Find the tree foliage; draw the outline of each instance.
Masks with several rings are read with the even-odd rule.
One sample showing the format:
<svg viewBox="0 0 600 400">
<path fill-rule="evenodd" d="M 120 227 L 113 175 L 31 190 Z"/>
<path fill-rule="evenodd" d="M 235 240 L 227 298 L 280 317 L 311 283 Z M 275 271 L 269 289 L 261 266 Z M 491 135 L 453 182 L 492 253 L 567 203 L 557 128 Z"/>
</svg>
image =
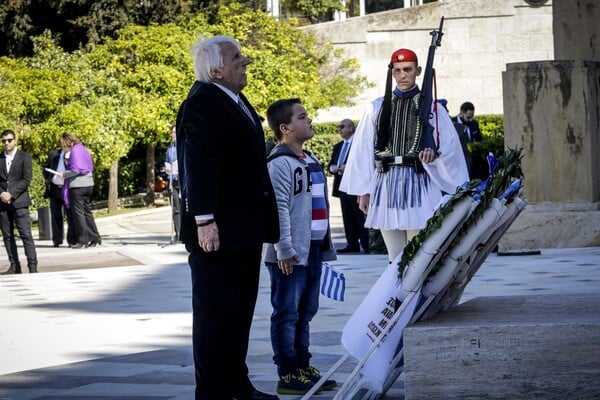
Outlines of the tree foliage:
<svg viewBox="0 0 600 400">
<path fill-rule="evenodd" d="M 25 60 L 24 68 L 13 70 L 2 69 L 2 75 L 16 93 L 12 100 L 17 105 L 18 115 L 13 115 L 12 124 L 20 134 L 21 141 L 29 150 L 36 161 L 41 164 L 45 159 L 48 150 L 57 147 L 57 139 L 63 131 L 71 131 L 83 141 L 93 154 L 95 163 L 100 170 L 107 168 L 116 160 L 124 156 L 131 143 L 129 132 L 123 127 L 121 120 L 128 111 L 124 105 L 128 101 L 123 95 L 122 85 L 117 80 L 112 80 L 102 71 L 94 71 L 84 53 L 66 53 L 59 48 L 50 37 L 48 32 L 34 39 L 34 56 Z"/>
<path fill-rule="evenodd" d="M 210 34 L 224 34 L 233 36 L 240 40 L 244 51 L 254 62 L 248 67 L 249 83 L 244 92 L 259 112 L 264 113 L 271 102 L 281 98 L 300 97 L 309 112 L 314 113 L 319 109 L 337 105 L 352 105 L 355 97 L 368 83 L 365 77 L 358 75 L 359 65 L 357 60 L 345 58 L 342 50 L 334 50 L 331 43 L 319 43 L 313 35 L 305 33 L 297 29 L 297 20 L 292 19 L 284 22 L 277 22 L 263 11 L 244 12 L 237 3 L 220 9 L 216 17 L 216 24 L 210 26 Z"/>
<path fill-rule="evenodd" d="M 88 49 L 103 42 L 108 38 L 116 39 L 119 30 L 131 24 L 146 26 L 156 24 L 179 23 L 200 14 L 205 15 L 209 24 L 214 24 L 214 17 L 222 7 L 239 6 L 255 11 L 265 9 L 266 4 L 265 0 L 96 0 L 92 1 L 80 0 L 10 0 L 0 2 L 0 56 L 20 57 L 33 55 L 33 38 L 48 30 L 52 32 L 59 46 L 69 52 L 81 49 Z M 344 10 L 342 0 L 281 0 L 283 15 L 298 16 L 312 23 L 330 20 L 335 10 Z"/>
<path fill-rule="evenodd" d="M 102 45 L 95 47 L 87 56 L 93 69 L 103 73 L 112 80 L 119 82 L 126 94 L 128 111 L 127 118 L 121 121 L 135 141 L 153 144 L 168 140 L 168 127 L 170 122 L 174 120 L 179 105 L 193 79 L 193 75 L 190 62 L 189 51 L 193 37 L 174 24 L 165 24 L 146 27 L 131 25 L 119 31 L 117 39 L 109 39 Z"/>
<path fill-rule="evenodd" d="M 199 36 L 230 35 L 241 41 L 243 52 L 254 61 L 248 68 L 249 86 L 243 91 L 263 116 L 269 104 L 279 98 L 300 97 L 311 114 L 334 105 L 349 105 L 368 82 L 359 73 L 357 60 L 345 58 L 341 51 L 334 51 L 330 43 L 320 43 L 311 35 L 296 29 L 298 21 L 278 22 L 263 11 L 246 8 L 235 2 L 217 9 L 209 16 L 200 14 L 176 23 L 142 25 L 129 25 L 117 31 L 115 38 L 107 37 L 104 42 L 88 49 L 65 51 L 60 45 L 60 37 L 46 31 L 33 39 L 33 56 L 25 58 L 0 57 L 0 88 L 4 95 L 0 100 L 0 123 L 17 131 L 24 146 L 39 164 L 43 163 L 49 149 L 55 147 L 57 139 L 63 131 L 71 131 L 81 138 L 93 155 L 98 172 L 105 171 L 126 155 L 135 143 L 156 146 L 169 141 L 169 124 L 174 121 L 178 109 L 194 80 L 190 48 Z"/>
<path fill-rule="evenodd" d="M 0 55 L 19 56 L 33 56 L 33 43 L 32 38 L 49 29 L 55 36 L 59 46 L 69 52 L 103 43 L 105 38 L 115 38 L 118 30 L 130 24 L 145 25 L 175 22 L 198 11 L 207 5 L 205 1 L 175 0 L 97 0 L 93 1 L 77 0 L 12 0 L 0 2 Z"/>
<path fill-rule="evenodd" d="M 290 14 L 299 13 L 312 23 L 316 23 L 331 20 L 333 12 L 338 11 L 346 11 L 343 0 L 285 0 L 281 2 L 285 8 Z"/>
</svg>

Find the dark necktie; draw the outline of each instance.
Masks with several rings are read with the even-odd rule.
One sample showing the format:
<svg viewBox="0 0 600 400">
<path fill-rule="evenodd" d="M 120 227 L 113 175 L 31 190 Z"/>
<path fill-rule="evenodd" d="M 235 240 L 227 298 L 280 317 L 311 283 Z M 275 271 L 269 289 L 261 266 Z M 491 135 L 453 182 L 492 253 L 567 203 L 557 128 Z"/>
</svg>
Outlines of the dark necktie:
<svg viewBox="0 0 600 400">
<path fill-rule="evenodd" d="M 349 149 L 350 146 L 348 142 L 344 142 L 340 155 L 338 159 L 337 166 L 339 167 L 344 164 L 348 153 Z"/>
<path fill-rule="evenodd" d="M 240 107 L 250 119 L 251 120 L 254 125 L 255 123 L 254 119 L 250 111 L 243 101 L 239 96 L 238 98 L 238 104 Z"/>
</svg>

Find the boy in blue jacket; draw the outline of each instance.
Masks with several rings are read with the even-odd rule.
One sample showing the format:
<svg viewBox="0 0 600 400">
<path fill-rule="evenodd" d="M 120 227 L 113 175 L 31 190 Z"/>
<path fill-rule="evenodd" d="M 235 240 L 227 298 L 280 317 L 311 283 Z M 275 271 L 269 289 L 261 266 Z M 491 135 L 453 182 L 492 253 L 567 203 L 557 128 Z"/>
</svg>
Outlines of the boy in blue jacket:
<svg viewBox="0 0 600 400">
<path fill-rule="evenodd" d="M 336 259 L 335 251 L 330 237 L 326 179 L 319 160 L 309 152 L 303 149 L 303 144 L 314 135 L 310 119 L 299 98 L 279 100 L 270 105 L 267 111 L 268 122 L 276 137 L 279 144 L 275 146 L 268 157 L 268 168 L 276 197 L 280 226 L 280 239 L 278 243 L 266 245 L 265 262 L 269 270 L 271 279 L 271 302 L 273 309 L 271 320 L 271 340 L 279 377 L 277 392 L 281 394 L 305 394 L 321 377 L 318 369 L 310 364 L 309 339 L 309 323 L 316 314 L 319 306 L 319 290 L 322 262 Z M 330 390 L 336 387 L 336 381 L 327 380 L 319 390 Z"/>
</svg>

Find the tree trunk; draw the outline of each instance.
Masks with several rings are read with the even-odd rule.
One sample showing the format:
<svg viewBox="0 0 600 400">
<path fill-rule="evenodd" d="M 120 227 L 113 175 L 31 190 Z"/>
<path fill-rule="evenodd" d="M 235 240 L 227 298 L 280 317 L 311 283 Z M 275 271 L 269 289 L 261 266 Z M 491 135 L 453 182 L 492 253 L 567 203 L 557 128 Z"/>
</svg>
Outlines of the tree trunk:
<svg viewBox="0 0 600 400">
<path fill-rule="evenodd" d="M 108 202 L 107 211 L 109 214 L 117 211 L 118 207 L 117 201 L 118 199 L 118 166 L 119 164 L 117 159 L 111 165 L 109 172 Z"/>
<path fill-rule="evenodd" d="M 155 206 L 155 146 L 152 144 L 146 144 L 146 191 L 145 204 L 148 206 Z"/>
</svg>

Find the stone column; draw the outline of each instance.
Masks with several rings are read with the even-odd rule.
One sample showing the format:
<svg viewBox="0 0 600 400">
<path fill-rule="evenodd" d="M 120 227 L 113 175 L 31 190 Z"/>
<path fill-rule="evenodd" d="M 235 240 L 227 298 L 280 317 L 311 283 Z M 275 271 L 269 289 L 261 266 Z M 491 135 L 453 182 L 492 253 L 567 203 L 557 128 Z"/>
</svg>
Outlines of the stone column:
<svg viewBox="0 0 600 400">
<path fill-rule="evenodd" d="M 561 61 L 532 62 L 509 64 L 503 76 L 503 90 L 505 113 L 505 146 L 513 148 L 517 146 L 523 147 L 525 156 L 523 162 L 527 198 L 531 203 L 548 202 L 595 202 L 600 200 L 600 158 L 598 154 L 599 120 L 598 100 L 600 92 L 600 63 L 582 61 L 565 60 Z"/>
<path fill-rule="evenodd" d="M 555 61 L 533 62 L 508 64 L 503 76 L 503 95 L 505 115 L 505 145 L 510 148 L 523 147 L 523 161 L 525 197 L 531 203 L 499 243 L 499 250 L 532 249 L 536 248 L 600 246 L 600 102 L 600 25 L 596 24 L 600 16 L 600 4 L 593 0 L 553 0 L 553 20 Z"/>
</svg>

